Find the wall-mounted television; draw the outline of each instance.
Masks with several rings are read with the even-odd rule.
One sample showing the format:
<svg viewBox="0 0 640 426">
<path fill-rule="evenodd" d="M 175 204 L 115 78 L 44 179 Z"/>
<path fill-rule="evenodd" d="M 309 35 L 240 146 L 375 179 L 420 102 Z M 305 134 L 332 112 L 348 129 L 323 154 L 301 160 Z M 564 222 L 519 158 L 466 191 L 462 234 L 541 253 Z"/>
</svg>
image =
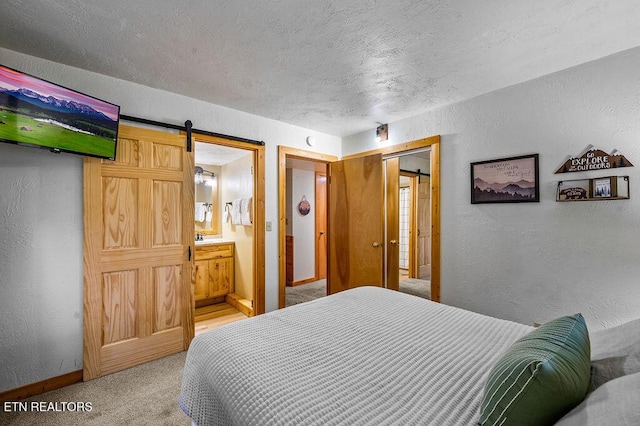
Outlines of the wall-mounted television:
<svg viewBox="0 0 640 426">
<path fill-rule="evenodd" d="M 0 141 L 21 145 L 47 149 L 56 153 L 65 152 L 114 160 L 116 153 L 119 112 L 119 106 L 92 97 L 5 66 L 0 65 Z"/>
</svg>

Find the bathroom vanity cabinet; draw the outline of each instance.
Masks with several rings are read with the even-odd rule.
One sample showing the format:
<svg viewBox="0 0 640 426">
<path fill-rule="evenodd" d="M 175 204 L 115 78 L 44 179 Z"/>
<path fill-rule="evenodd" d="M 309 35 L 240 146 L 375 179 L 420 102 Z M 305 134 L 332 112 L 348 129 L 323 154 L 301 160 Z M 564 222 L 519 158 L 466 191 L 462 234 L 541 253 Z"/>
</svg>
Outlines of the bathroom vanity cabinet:
<svg viewBox="0 0 640 426">
<path fill-rule="evenodd" d="M 225 296 L 230 293 L 234 293 L 234 243 L 224 242 L 220 243 L 216 243 L 197 245 L 195 252 L 195 298 L 196 306 L 206 305 L 209 300 Z"/>
</svg>

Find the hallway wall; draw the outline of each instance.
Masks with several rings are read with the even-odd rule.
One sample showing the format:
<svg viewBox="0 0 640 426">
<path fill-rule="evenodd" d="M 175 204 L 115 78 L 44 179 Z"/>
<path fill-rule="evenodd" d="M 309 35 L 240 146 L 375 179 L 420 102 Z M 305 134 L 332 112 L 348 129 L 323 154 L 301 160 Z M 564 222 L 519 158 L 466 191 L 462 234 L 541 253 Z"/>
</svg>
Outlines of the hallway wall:
<svg viewBox="0 0 640 426">
<path fill-rule="evenodd" d="M 316 212 L 314 199 L 315 197 L 315 175 L 314 171 L 296 169 L 292 169 L 292 184 L 290 190 L 287 195 L 291 197 L 292 210 L 291 212 L 292 232 L 294 239 L 294 282 L 315 277 L 315 261 L 316 257 L 315 248 L 315 218 Z M 302 215 L 298 209 L 298 205 L 302 200 L 302 196 L 308 201 L 311 207 L 308 215 Z"/>
</svg>

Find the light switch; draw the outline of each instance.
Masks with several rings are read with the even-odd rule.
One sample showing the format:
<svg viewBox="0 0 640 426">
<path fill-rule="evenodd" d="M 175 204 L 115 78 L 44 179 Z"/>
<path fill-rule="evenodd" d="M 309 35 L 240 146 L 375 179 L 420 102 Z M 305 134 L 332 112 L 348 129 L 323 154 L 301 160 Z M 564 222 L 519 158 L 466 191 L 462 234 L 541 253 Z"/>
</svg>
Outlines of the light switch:
<svg viewBox="0 0 640 426">
<path fill-rule="evenodd" d="M 272 223 L 271 221 L 267 221 L 266 224 L 266 231 L 268 232 L 272 231 Z"/>
</svg>

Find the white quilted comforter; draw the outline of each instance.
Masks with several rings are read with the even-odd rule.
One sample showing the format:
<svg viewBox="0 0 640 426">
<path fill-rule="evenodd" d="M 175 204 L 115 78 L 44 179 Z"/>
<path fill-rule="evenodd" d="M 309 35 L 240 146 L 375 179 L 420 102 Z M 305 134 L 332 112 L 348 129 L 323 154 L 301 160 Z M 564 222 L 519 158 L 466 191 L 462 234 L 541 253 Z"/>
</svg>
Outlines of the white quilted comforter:
<svg viewBox="0 0 640 426">
<path fill-rule="evenodd" d="M 190 347 L 184 369 L 180 405 L 197 426 L 222 425 L 403 425 L 471 425 L 477 421 L 484 383 L 491 367 L 514 340 L 533 329 L 527 326 L 478 314 L 393 291 L 372 287 L 361 287 L 231 324 L 195 337 Z"/>
</svg>

